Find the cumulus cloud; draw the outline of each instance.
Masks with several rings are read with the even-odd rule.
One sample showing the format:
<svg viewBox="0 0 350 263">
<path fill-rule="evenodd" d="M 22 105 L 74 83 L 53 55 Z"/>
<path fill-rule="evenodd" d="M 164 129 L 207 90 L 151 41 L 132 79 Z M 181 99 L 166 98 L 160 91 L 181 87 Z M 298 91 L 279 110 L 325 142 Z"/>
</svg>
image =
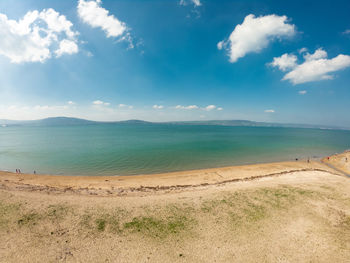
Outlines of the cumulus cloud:
<svg viewBox="0 0 350 263">
<path fill-rule="evenodd" d="M 162 105 L 153 105 L 152 108 L 155 109 L 162 109 L 165 107 Z"/>
<path fill-rule="evenodd" d="M 269 110 L 266 110 L 263 112 L 268 113 L 275 113 L 275 110 L 271 109 L 267 109 Z"/>
<path fill-rule="evenodd" d="M 12 63 L 35 62 L 43 62 L 51 57 L 54 52 L 58 58 L 64 54 L 73 54 L 78 52 L 78 48 L 76 36 L 79 34 L 71 30 L 73 25 L 64 15 L 61 15 L 53 9 L 51 7 L 40 12 L 36 10 L 27 12 L 19 21 L 9 19 L 5 14 L 0 14 L 0 54 L 9 58 Z"/>
<path fill-rule="evenodd" d="M 101 0 L 95 0 L 89 1 L 79 0 L 77 10 L 78 10 L 78 14 L 82 21 L 86 23 L 95 28 L 99 27 L 105 31 L 107 37 L 119 37 L 123 35 L 127 31 L 127 27 L 125 23 L 120 21 L 113 15 L 109 15 L 109 11 L 101 7 Z"/>
<path fill-rule="evenodd" d="M 308 52 L 304 55 L 304 59 L 307 61 L 316 60 L 320 59 L 327 58 L 327 52 L 325 51 L 321 48 L 317 49 L 313 54 L 308 53 Z"/>
<path fill-rule="evenodd" d="M 75 105 L 75 102 L 71 101 L 68 101 L 67 104 L 71 105 Z"/>
<path fill-rule="evenodd" d="M 78 52 L 78 47 L 75 41 L 65 39 L 61 41 L 59 45 L 59 49 L 55 51 L 55 52 L 58 58 L 64 54 L 73 54 Z"/>
<path fill-rule="evenodd" d="M 304 95 L 308 92 L 306 90 L 302 90 L 298 92 L 300 95 Z"/>
<path fill-rule="evenodd" d="M 216 106 L 214 105 L 209 105 L 205 107 L 205 109 L 206 111 L 210 111 L 216 109 Z"/>
<path fill-rule="evenodd" d="M 321 48 L 316 50 L 313 54 L 308 53 L 304 54 L 304 62 L 295 66 L 293 69 L 284 76 L 282 80 L 287 80 L 294 84 L 294 85 L 309 82 L 316 81 L 333 79 L 335 77 L 331 73 L 350 67 L 350 56 L 341 54 L 331 59 L 327 59 L 327 52 Z"/>
<path fill-rule="evenodd" d="M 271 15 L 256 17 L 252 14 L 246 16 L 242 24 L 237 25 L 227 40 L 220 41 L 217 45 L 218 50 L 224 49 L 227 50 L 231 63 L 235 62 L 249 53 L 257 53 L 268 46 L 268 44 L 276 39 L 281 39 L 285 37 L 291 37 L 295 35 L 296 31 L 294 25 L 288 23 L 288 18 L 285 16 Z"/>
<path fill-rule="evenodd" d="M 178 109 L 191 110 L 198 109 L 200 108 L 196 105 L 192 105 L 186 106 L 178 105 L 174 108 Z"/>
<path fill-rule="evenodd" d="M 109 102 L 105 102 L 100 100 L 96 100 L 92 102 L 94 104 L 92 105 L 106 106 L 110 106 L 110 103 Z"/>
<path fill-rule="evenodd" d="M 269 64 L 274 67 L 278 67 L 281 71 L 285 71 L 292 68 L 296 67 L 297 63 L 297 57 L 294 55 L 289 54 L 285 54 L 280 57 L 276 57 L 272 60 L 274 61 Z"/>
<path fill-rule="evenodd" d="M 222 111 L 224 109 L 222 107 L 218 107 L 217 109 L 218 111 Z"/>
</svg>

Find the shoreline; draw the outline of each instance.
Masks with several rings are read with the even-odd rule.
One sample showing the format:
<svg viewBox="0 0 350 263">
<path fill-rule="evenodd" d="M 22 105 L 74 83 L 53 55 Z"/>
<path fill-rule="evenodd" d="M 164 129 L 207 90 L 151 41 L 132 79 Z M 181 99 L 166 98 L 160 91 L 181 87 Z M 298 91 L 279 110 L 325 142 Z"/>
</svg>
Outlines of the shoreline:
<svg viewBox="0 0 350 263">
<path fill-rule="evenodd" d="M 330 160 L 326 157 L 311 161 L 303 160 L 284 162 L 276 162 L 224 167 L 154 174 L 135 175 L 125 176 L 71 176 L 63 175 L 19 174 L 11 172 L 0 171 L 0 189 L 14 190 L 35 191 L 54 193 L 67 193 L 108 196 L 120 195 L 124 195 L 132 193 L 139 193 L 179 190 L 219 185 L 229 183 L 261 179 L 265 177 L 273 177 L 280 176 L 284 174 L 313 171 L 327 172 L 334 175 L 349 176 L 350 172 L 350 151 L 330 156 Z M 348 158 L 349 162 L 345 163 L 345 158 Z"/>
</svg>

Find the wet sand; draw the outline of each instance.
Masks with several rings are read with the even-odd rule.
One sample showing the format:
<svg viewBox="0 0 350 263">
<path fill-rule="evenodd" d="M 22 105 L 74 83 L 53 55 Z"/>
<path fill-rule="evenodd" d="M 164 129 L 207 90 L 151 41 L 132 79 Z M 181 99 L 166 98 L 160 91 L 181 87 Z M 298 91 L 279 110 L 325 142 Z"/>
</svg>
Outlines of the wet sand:
<svg viewBox="0 0 350 263">
<path fill-rule="evenodd" d="M 64 192 L 71 192 L 85 194 L 112 195 L 118 195 L 141 191 L 142 192 L 170 190 L 175 190 L 234 182 L 241 181 L 251 180 L 269 176 L 279 176 L 287 173 L 301 171 L 326 171 L 339 174 L 339 172 L 322 163 L 315 161 L 309 162 L 305 161 L 286 162 L 282 162 L 237 166 L 207 169 L 176 172 L 170 173 L 146 175 L 126 176 L 72 176 L 50 175 L 19 174 L 8 172 L 0 172 L 0 181 L 2 188 L 24 190 L 30 190 Z"/>
</svg>

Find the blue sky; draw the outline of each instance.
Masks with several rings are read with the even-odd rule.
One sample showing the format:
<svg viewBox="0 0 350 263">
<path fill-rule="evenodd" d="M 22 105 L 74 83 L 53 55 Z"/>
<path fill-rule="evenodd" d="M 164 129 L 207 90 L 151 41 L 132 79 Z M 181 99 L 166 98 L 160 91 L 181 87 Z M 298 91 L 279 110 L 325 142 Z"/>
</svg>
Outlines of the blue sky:
<svg viewBox="0 0 350 263">
<path fill-rule="evenodd" d="M 143 119 L 152 121 L 226 119 L 243 119 L 291 123 L 327 124 L 350 127 L 349 107 L 350 103 L 350 38 L 349 1 L 263 1 L 155 0 L 112 1 L 13 0 L 0 2 L 0 119 L 34 119 L 52 116 L 71 116 L 97 120 Z"/>
</svg>

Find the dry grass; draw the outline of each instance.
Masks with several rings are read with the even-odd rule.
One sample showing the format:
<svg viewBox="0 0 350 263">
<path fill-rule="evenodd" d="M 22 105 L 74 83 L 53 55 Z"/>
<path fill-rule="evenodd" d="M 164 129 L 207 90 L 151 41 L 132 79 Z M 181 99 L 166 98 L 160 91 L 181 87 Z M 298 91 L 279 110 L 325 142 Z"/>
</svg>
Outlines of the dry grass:
<svg viewBox="0 0 350 263">
<path fill-rule="evenodd" d="M 8 192 L 0 191 L 0 234 L 6 238 L 0 239 L 0 262 L 18 262 L 25 258 L 32 262 L 78 261 L 93 262 L 109 261 L 113 262 L 142 261 L 163 262 L 167 261 L 208 262 L 214 261 L 225 262 L 235 259 L 239 262 L 254 262 L 258 256 L 264 262 L 326 262 L 332 259 L 343 262 L 350 258 L 350 202 L 348 188 L 342 188 L 340 183 L 348 182 L 340 178 L 338 183 L 310 184 L 299 185 L 281 184 L 272 187 L 260 186 L 252 182 L 253 187 L 242 189 L 225 188 L 214 193 L 197 196 L 188 195 L 185 199 L 173 198 L 171 202 L 154 197 L 143 197 L 129 199 L 102 199 L 112 201 L 107 204 L 97 198 L 80 197 L 76 196 L 69 199 L 57 196 L 43 201 L 44 195 L 32 194 L 24 195 L 12 193 L 10 199 Z M 134 199 L 143 200 L 139 205 Z M 124 205 L 125 200 L 131 203 Z"/>
</svg>

